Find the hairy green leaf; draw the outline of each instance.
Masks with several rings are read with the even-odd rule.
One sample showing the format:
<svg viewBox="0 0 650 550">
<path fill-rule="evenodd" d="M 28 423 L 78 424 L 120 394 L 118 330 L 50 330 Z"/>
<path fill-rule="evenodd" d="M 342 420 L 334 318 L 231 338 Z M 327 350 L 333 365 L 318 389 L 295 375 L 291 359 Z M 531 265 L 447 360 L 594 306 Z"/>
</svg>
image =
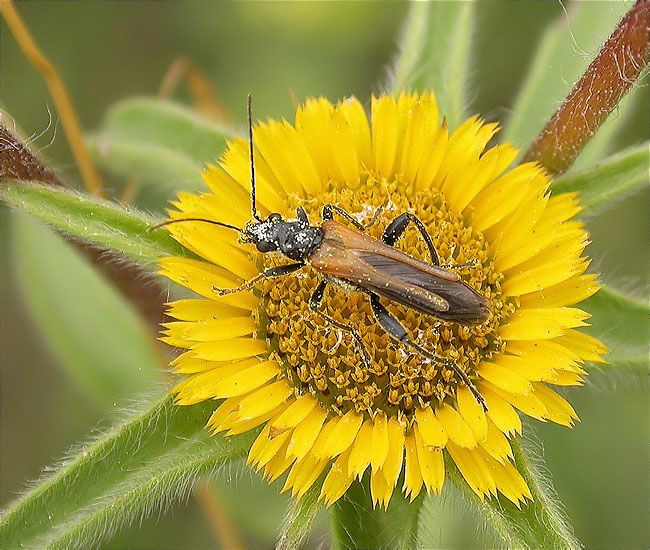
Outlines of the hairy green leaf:
<svg viewBox="0 0 650 550">
<path fill-rule="evenodd" d="M 501 136 L 502 141 L 509 141 L 520 147 L 528 145 L 539 132 L 595 56 L 598 49 L 610 35 L 618 21 L 631 5 L 632 1 L 611 2 L 571 3 L 569 9 L 560 15 L 557 21 L 546 30 L 531 63 L 525 80 L 512 107 L 512 115 L 508 121 Z"/>
<path fill-rule="evenodd" d="M 226 140 L 236 135 L 232 128 L 217 124 L 178 104 L 153 98 L 134 98 L 118 103 L 109 110 L 99 132 L 87 138 L 87 143 L 96 162 L 104 168 L 126 178 L 133 178 L 142 184 L 174 190 L 196 191 L 202 188 L 201 172 L 207 163 L 215 162 L 225 147 Z"/>
<path fill-rule="evenodd" d="M 225 145 L 226 140 L 235 135 L 234 129 L 214 122 L 179 104 L 159 99 L 142 97 L 129 99 L 116 104 L 107 112 L 102 127 L 101 134 L 127 141 L 159 146 L 169 151 L 185 155 L 196 165 L 201 166 L 208 162 L 215 162 Z"/>
<path fill-rule="evenodd" d="M 475 511 L 477 516 L 496 537 L 500 541 L 494 546 L 499 547 L 535 550 L 539 548 L 568 549 L 581 548 L 579 541 L 574 537 L 568 521 L 563 515 L 547 475 L 540 471 L 535 459 L 536 450 L 523 449 L 521 439 L 509 441 L 513 450 L 517 470 L 522 474 L 533 496 L 533 501 L 527 501 L 518 508 L 508 500 L 501 496 L 480 500 L 471 490 L 451 459 L 446 459 L 447 469 L 451 480 L 464 495 L 469 506 Z"/>
<path fill-rule="evenodd" d="M 316 483 L 300 500 L 292 500 L 282 524 L 280 536 L 276 548 L 279 550 L 296 550 L 302 547 L 318 514 L 324 508 L 318 500 L 320 489 L 320 484 Z"/>
<path fill-rule="evenodd" d="M 614 204 L 619 200 L 647 186 L 650 180 L 650 141 L 636 147 L 628 149 L 605 159 L 596 166 L 585 171 L 560 177 L 553 184 L 554 193 L 579 192 L 581 203 L 588 215 L 594 214 Z"/>
<path fill-rule="evenodd" d="M 333 504 L 330 510 L 330 531 L 332 548 L 337 550 L 361 548 L 382 548 L 387 547 L 383 538 L 382 520 L 386 513 L 381 510 L 373 508 L 369 491 L 367 474 L 362 481 L 355 481 L 341 498 Z"/>
<path fill-rule="evenodd" d="M 0 188 L 0 198 L 10 206 L 21 210 L 67 234 L 121 253 L 135 262 L 153 269 L 157 259 L 165 255 L 188 256 L 189 252 L 171 238 L 168 232 L 164 230 L 147 231 L 161 220 L 130 208 L 126 208 L 116 203 L 61 188 L 48 187 L 21 181 L 9 181 Z"/>
<path fill-rule="evenodd" d="M 83 390 L 104 407 L 109 407 L 116 402 L 151 387 L 160 378 L 153 338 L 136 312 L 118 291 L 107 281 L 66 242 L 50 230 L 26 216 L 12 216 L 12 254 L 16 280 L 35 322 L 60 364 Z"/>
<path fill-rule="evenodd" d="M 173 398 L 169 395 L 134 413 L 121 423 L 84 445 L 5 511 L 0 520 L 0 539 L 6 548 L 24 547 L 75 548 L 94 546 L 130 522 L 164 509 L 185 496 L 199 476 L 211 473 L 227 462 L 243 457 L 251 443 L 254 433 L 232 437 L 210 436 L 204 428 L 215 403 L 206 403 L 189 407 L 180 407 L 173 404 Z"/>
<path fill-rule="evenodd" d="M 398 57 L 392 71 L 390 85 L 386 87 L 394 94 L 404 91 L 435 91 L 442 115 L 446 116 L 449 127 L 454 130 L 466 117 L 467 91 L 471 39 L 473 31 L 475 6 L 475 2 L 411 2 L 408 15 L 401 33 Z"/>
</svg>

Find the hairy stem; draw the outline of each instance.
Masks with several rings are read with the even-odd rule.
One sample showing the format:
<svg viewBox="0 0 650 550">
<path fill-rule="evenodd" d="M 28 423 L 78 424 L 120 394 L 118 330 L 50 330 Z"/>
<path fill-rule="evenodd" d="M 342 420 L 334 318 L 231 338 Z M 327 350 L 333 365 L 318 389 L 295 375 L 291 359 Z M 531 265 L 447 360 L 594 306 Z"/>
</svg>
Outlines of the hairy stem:
<svg viewBox="0 0 650 550">
<path fill-rule="evenodd" d="M 650 42 L 648 33 L 650 29 L 650 0 L 638 0 L 635 4 L 621 20 L 611 36 L 604 44 L 599 53 L 557 111 L 534 141 L 525 157 L 526 161 L 539 161 L 551 174 L 560 174 L 570 166 L 583 148 L 636 80 L 649 62 L 650 52 Z"/>
</svg>

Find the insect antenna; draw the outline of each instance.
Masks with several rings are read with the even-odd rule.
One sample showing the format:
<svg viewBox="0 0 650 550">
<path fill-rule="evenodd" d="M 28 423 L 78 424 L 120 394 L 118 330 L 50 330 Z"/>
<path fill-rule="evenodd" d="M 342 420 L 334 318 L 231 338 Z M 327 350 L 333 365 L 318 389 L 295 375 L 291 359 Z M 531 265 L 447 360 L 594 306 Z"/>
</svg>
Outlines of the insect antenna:
<svg viewBox="0 0 650 550">
<path fill-rule="evenodd" d="M 251 203 L 251 207 L 252 215 L 254 219 L 261 222 L 262 220 L 257 210 L 256 203 L 255 169 L 254 158 L 254 144 L 253 139 L 252 116 L 252 94 L 249 93 L 247 99 L 247 108 L 249 140 L 250 171 Z"/>
<path fill-rule="evenodd" d="M 234 230 L 240 233 L 243 231 L 239 228 L 233 225 L 213 220 L 204 219 L 200 218 L 184 218 L 182 219 L 168 220 L 164 222 L 158 224 L 147 228 L 147 233 L 154 231 L 158 229 L 172 224 L 184 222 L 202 222 L 223 227 Z"/>
</svg>

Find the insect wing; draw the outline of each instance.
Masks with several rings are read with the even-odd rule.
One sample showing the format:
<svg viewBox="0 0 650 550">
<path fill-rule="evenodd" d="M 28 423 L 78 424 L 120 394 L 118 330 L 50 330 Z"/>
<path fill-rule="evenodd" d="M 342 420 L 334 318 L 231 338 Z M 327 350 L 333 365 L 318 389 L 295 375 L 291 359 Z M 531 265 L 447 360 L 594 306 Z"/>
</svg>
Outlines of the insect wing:
<svg viewBox="0 0 650 550">
<path fill-rule="evenodd" d="M 489 317 L 489 308 L 487 300 L 461 280 L 456 273 L 418 260 L 382 242 L 334 222 L 327 222 L 322 225 L 325 230 L 322 244 L 310 260 L 313 266 L 324 274 L 345 280 L 388 299 L 427 314 L 443 319 L 465 324 L 482 323 Z"/>
</svg>

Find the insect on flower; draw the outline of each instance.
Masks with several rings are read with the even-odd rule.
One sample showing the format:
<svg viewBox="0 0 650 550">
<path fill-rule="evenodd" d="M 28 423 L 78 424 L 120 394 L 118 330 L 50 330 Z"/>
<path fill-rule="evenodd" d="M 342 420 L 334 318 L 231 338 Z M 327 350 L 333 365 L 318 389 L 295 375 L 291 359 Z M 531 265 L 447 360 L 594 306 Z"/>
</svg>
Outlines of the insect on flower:
<svg viewBox="0 0 650 550">
<path fill-rule="evenodd" d="M 406 212 L 400 214 L 387 225 L 380 241 L 363 233 L 376 221 L 382 210 L 381 206 L 367 225 L 363 225 L 347 211 L 334 204 L 325 204 L 322 209 L 322 225 L 312 225 L 303 207 L 297 207 L 295 219 L 286 219 L 278 213 L 272 213 L 264 219 L 259 214 L 256 203 L 255 170 L 252 119 L 252 97 L 248 95 L 248 115 L 251 203 L 252 220 L 242 228 L 215 220 L 188 218 L 167 221 L 150 229 L 182 222 L 195 221 L 208 223 L 238 231 L 240 242 L 255 244 L 260 253 L 279 253 L 294 262 L 269 268 L 238 287 L 232 288 L 213 288 L 215 293 L 222 296 L 250 289 L 260 280 L 285 276 L 309 266 L 321 275 L 322 279 L 310 297 L 309 306 L 312 311 L 337 328 L 348 333 L 354 341 L 366 365 L 370 364 L 371 360 L 360 335 L 353 327 L 335 319 L 320 309 L 327 284 L 334 284 L 368 295 L 374 317 L 383 330 L 404 346 L 428 360 L 452 370 L 469 389 L 483 409 L 488 410 L 485 401 L 466 373 L 452 360 L 435 355 L 411 337 L 403 326 L 381 302 L 382 298 L 431 316 L 465 325 L 480 324 L 488 320 L 490 314 L 489 301 L 463 281 L 455 269 L 469 265 L 440 265 L 439 258 L 431 237 L 422 221 L 412 213 Z M 431 263 L 425 263 L 393 247 L 407 229 L 413 223 L 426 245 Z M 349 222 L 355 229 L 334 220 L 334 213 Z"/>
</svg>

